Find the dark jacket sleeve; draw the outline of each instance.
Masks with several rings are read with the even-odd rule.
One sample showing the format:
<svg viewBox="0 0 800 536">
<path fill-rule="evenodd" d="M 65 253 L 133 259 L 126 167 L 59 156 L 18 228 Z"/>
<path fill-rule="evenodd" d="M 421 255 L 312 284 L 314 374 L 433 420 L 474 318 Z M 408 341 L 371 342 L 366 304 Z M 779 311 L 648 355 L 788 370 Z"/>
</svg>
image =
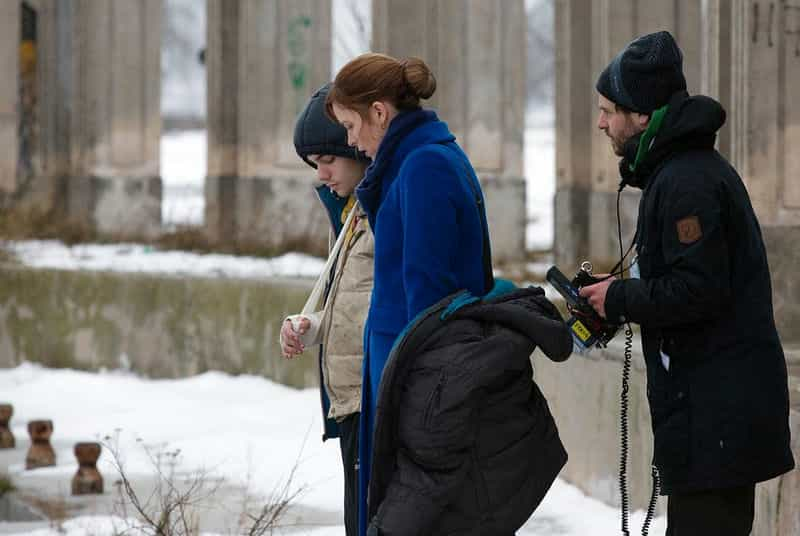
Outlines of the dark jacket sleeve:
<svg viewBox="0 0 800 536">
<path fill-rule="evenodd" d="M 652 277 L 614 281 L 609 287 L 605 302 L 606 316 L 612 320 L 623 319 L 655 327 L 692 323 L 717 316 L 723 312 L 725 304 L 730 302 L 730 272 L 728 247 L 724 220 L 723 193 L 715 183 L 702 176 L 669 177 L 660 202 L 656 207 L 664 266 L 660 267 L 652 266 L 658 261 L 653 250 L 656 244 L 644 242 L 645 251 L 640 253 L 640 266 L 658 274 Z M 699 222 L 699 238 L 696 232 L 681 235 L 679 226 Z"/>
</svg>

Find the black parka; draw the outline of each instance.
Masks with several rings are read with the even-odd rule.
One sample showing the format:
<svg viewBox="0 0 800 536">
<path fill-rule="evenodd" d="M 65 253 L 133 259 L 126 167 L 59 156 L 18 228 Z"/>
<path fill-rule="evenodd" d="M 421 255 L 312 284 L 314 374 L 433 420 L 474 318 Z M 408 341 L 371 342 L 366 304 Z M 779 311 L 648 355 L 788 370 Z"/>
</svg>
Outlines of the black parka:
<svg viewBox="0 0 800 536">
<path fill-rule="evenodd" d="M 464 306 L 449 314 L 460 301 L 450 297 L 424 311 L 397 340 L 383 373 L 377 405 L 373 460 L 368 502 L 371 534 L 400 535 L 512 535 L 533 513 L 568 458 L 544 397 L 533 380 L 530 356 L 537 345 L 553 360 L 566 360 L 572 349 L 571 337 L 559 314 L 540 289 L 529 288 Z"/>
<path fill-rule="evenodd" d="M 728 162 L 714 149 L 715 135 L 726 119 L 724 109 L 714 100 L 681 92 L 672 97 L 667 114 L 647 156 L 633 173 L 628 166 L 637 148 L 637 139 L 628 142 L 620 168 L 626 182 L 643 188 L 637 225 L 636 241 L 641 278 L 612 282 L 604 304 L 609 319 L 625 319 L 641 324 L 643 350 L 647 367 L 648 393 L 654 436 L 654 461 L 661 474 L 663 494 L 723 488 L 754 483 L 775 477 L 794 467 L 790 446 L 788 390 L 786 364 L 773 317 L 770 276 L 760 228 L 742 180 Z"/>
</svg>

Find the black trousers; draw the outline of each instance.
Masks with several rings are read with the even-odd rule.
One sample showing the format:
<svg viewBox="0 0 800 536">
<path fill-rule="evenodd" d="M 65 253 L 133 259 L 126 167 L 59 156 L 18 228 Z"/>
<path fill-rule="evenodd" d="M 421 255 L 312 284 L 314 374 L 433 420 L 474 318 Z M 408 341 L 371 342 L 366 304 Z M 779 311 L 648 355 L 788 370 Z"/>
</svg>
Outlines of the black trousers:
<svg viewBox="0 0 800 536">
<path fill-rule="evenodd" d="M 358 484 L 356 468 L 358 457 L 358 438 L 360 413 L 354 413 L 338 423 L 340 438 L 340 443 L 344 473 L 344 508 L 346 536 L 358 536 L 358 517 L 357 513 L 358 503 L 357 499 L 358 491 Z"/>
<path fill-rule="evenodd" d="M 754 501 L 755 483 L 740 487 L 692 493 L 670 495 L 668 499 L 667 526 L 666 536 L 748 536 L 751 532 L 754 516 Z"/>
</svg>

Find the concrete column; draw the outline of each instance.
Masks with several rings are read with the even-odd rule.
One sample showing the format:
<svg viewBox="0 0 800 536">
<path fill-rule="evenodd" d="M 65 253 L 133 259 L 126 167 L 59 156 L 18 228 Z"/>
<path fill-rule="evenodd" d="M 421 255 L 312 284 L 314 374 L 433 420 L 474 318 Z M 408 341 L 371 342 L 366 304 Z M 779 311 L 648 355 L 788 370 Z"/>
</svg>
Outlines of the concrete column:
<svg viewBox="0 0 800 536">
<path fill-rule="evenodd" d="M 10 12 L 0 18 L 9 29 L 1 33 L 5 43 L 1 48 L 7 55 L 3 60 L 11 62 L 1 68 L 7 75 L 1 84 L 6 96 L 2 101 L 14 115 L 3 114 L 7 121 L 3 121 L 1 149 L 9 156 L 0 159 L 4 166 L 0 183 L 2 204 L 14 210 L 48 217 L 59 216 L 64 201 L 63 178 L 67 172 L 68 150 L 58 147 L 70 138 L 68 133 L 55 127 L 55 111 L 67 109 L 60 74 L 67 62 L 66 47 L 58 39 L 56 30 L 59 13 L 67 11 L 70 0 L 28 0 L 23 4 L 19 2 L 4 2 L 2 9 Z"/>
<path fill-rule="evenodd" d="M 69 99 L 70 175 L 68 190 L 68 209 L 70 217 L 88 224 L 104 234 L 123 236 L 154 236 L 160 231 L 162 183 L 159 175 L 160 109 L 161 0 L 104 1 L 72 0 L 70 12 L 61 12 L 56 39 L 70 40 L 72 49 L 63 54 L 70 57 L 71 70 L 63 72 L 64 92 Z"/>
<path fill-rule="evenodd" d="M 17 190 L 17 129 L 18 75 L 19 69 L 18 65 L 20 25 L 20 2 L 1 2 L 0 7 L 0 72 L 5 73 L 0 79 L 0 194 L 1 206 L 7 204 L 6 197 Z"/>
<path fill-rule="evenodd" d="M 314 172 L 296 156 L 292 141 L 296 117 L 314 91 L 330 79 L 331 43 L 331 0 L 274 1 L 256 0 L 208 0 L 208 175 L 206 185 L 206 228 L 213 240 L 253 248 L 315 247 L 322 250 L 327 234 L 325 220 L 312 191 Z"/>
<path fill-rule="evenodd" d="M 589 251 L 589 200 L 591 189 L 591 138 L 596 107 L 588 93 L 594 82 L 591 66 L 591 0 L 557 0 L 555 7 L 556 62 L 555 66 L 556 84 L 556 192 L 555 203 L 554 252 L 557 263 L 568 269 L 576 262 L 576 258 L 587 258 Z"/>
<path fill-rule="evenodd" d="M 731 46 L 731 3 L 727 0 L 707 0 L 707 8 L 701 14 L 702 30 L 702 66 L 699 92 L 717 99 L 727 110 L 731 110 L 731 67 L 733 60 Z M 719 132 L 717 145 L 720 152 L 729 159 L 731 155 L 730 128 L 726 127 Z M 728 125 L 732 121 L 729 114 Z"/>
<path fill-rule="evenodd" d="M 732 107 L 729 111 L 731 155 L 734 164 L 744 180 L 762 227 L 771 269 L 776 322 L 783 341 L 800 340 L 800 288 L 796 283 L 796 271 L 800 258 L 800 189 L 797 178 L 800 173 L 800 157 L 796 148 L 800 143 L 800 114 L 794 102 L 800 82 L 800 2 L 792 1 L 780 3 L 750 0 L 738 0 L 732 3 L 732 27 L 731 46 L 733 54 L 731 97 Z"/>
<path fill-rule="evenodd" d="M 589 249 L 588 258 L 594 265 L 602 270 L 608 269 L 619 260 L 619 250 L 616 213 L 617 188 L 619 183 L 618 158 L 613 152 L 608 137 L 596 127 L 598 95 L 594 87 L 598 76 L 616 54 L 638 35 L 638 15 L 642 14 L 642 27 L 651 30 L 651 20 L 647 14 L 649 8 L 660 10 L 659 17 L 669 21 L 669 7 L 663 5 L 639 6 L 637 0 L 603 0 L 599 2 L 592 2 L 591 55 L 590 81 L 585 90 L 585 96 L 592 104 L 591 124 L 587 127 L 591 132 L 591 191 L 588 204 L 588 237 Z M 638 191 L 627 189 L 620 205 L 623 228 L 624 245 L 626 249 L 633 233 L 639 196 Z M 583 258 L 573 258 L 565 265 L 575 271 Z"/>
<path fill-rule="evenodd" d="M 525 39 L 526 17 L 523 1 L 481 0 L 446 0 L 426 1 L 374 0 L 373 5 L 373 50 L 398 57 L 419 56 L 428 63 L 437 79 L 437 91 L 430 104 L 448 124 L 469 157 L 481 180 L 487 200 L 487 213 L 492 241 L 493 255 L 496 260 L 519 258 L 524 254 L 525 206 L 525 184 L 522 170 L 525 100 Z"/>
<path fill-rule="evenodd" d="M 558 63 L 556 100 L 558 132 L 556 141 L 558 189 L 556 200 L 555 250 L 557 262 L 567 267 L 578 265 L 582 259 L 589 258 L 599 268 L 610 268 L 619 258 L 619 244 L 616 210 L 617 187 L 619 183 L 618 158 L 612 151 L 608 138 L 596 128 L 597 96 L 594 86 L 597 77 L 615 55 L 637 36 L 664 29 L 673 34 L 684 52 L 684 69 L 690 93 L 696 92 L 702 81 L 704 51 L 707 47 L 703 31 L 703 6 L 692 0 L 669 2 L 655 0 L 597 0 L 592 2 L 577 0 L 564 0 L 557 3 L 557 53 Z M 628 188 L 622 195 L 620 209 L 624 248 L 628 246 L 635 229 L 639 192 Z M 580 134 L 581 127 L 587 130 L 586 134 Z"/>
</svg>

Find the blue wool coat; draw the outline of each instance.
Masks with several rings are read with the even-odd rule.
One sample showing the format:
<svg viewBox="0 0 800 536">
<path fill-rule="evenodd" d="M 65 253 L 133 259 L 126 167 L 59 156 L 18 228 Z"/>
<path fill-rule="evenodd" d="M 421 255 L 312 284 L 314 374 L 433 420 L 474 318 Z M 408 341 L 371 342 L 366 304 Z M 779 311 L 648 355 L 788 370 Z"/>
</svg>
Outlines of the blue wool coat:
<svg viewBox="0 0 800 536">
<path fill-rule="evenodd" d="M 359 506 L 360 534 L 366 534 L 366 494 L 372 457 L 372 438 L 377 394 L 384 366 L 397 337 L 416 315 L 457 290 L 465 289 L 480 297 L 487 292 L 482 256 L 484 216 L 475 196 L 483 200 L 479 184 L 466 156 L 456 143 L 446 124 L 438 119 L 433 111 L 419 109 L 401 113 L 392 120 L 373 161 L 355 192 L 368 218 L 375 237 L 375 262 L 374 285 L 365 329 L 360 444 Z"/>
</svg>

